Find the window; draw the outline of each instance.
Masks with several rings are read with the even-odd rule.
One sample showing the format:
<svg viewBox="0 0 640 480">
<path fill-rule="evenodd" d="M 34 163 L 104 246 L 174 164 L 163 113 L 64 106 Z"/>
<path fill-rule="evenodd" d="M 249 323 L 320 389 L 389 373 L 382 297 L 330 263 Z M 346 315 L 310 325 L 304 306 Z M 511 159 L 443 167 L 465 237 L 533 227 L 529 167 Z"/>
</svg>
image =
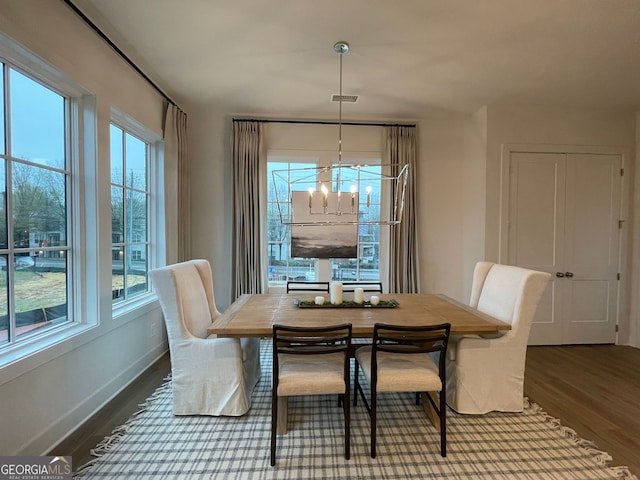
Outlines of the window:
<svg viewBox="0 0 640 480">
<path fill-rule="evenodd" d="M 110 129 L 112 237 L 112 298 L 115 305 L 125 302 L 148 292 L 149 288 L 147 275 L 149 267 L 150 249 L 149 201 L 150 195 L 150 158 L 153 147 L 151 141 L 143 139 L 144 132 L 133 132 L 140 129 L 123 118 L 117 123 L 112 123 Z"/>
<path fill-rule="evenodd" d="M 63 86 L 43 80 L 47 75 L 26 74 L 18 65 L 0 56 L 0 113 L 0 241 L 0 348 L 6 348 L 51 331 L 64 324 L 72 323 L 72 317 L 73 245 L 72 226 L 70 221 L 71 149 L 75 137 L 70 126 L 73 112 L 77 113 L 77 104 L 71 94 L 62 94 Z M 32 64 L 29 71 L 38 71 Z"/>
<path fill-rule="evenodd" d="M 268 173 L 267 224 L 267 240 L 269 284 L 284 284 L 288 280 L 315 280 L 318 259 L 308 258 L 291 258 L 291 227 L 281 223 L 275 195 L 277 194 L 273 183 L 272 171 L 277 170 L 288 171 L 287 180 L 294 180 L 295 170 L 317 166 L 318 158 L 298 158 L 269 156 L 267 169 Z M 278 192 L 287 192 L 286 188 L 278 188 Z M 305 190 L 312 185 L 302 185 Z"/>
<path fill-rule="evenodd" d="M 267 233 L 268 279 L 270 287 L 277 287 L 285 284 L 287 280 L 303 280 L 312 281 L 325 279 L 351 281 L 380 281 L 380 267 L 379 256 L 381 240 L 380 225 L 358 225 L 358 258 L 319 259 L 315 258 L 291 258 L 291 226 L 283 225 L 280 221 L 273 176 L 273 170 L 280 171 L 277 177 L 279 182 L 283 171 L 288 171 L 288 181 L 296 180 L 297 169 L 328 165 L 336 161 L 334 152 L 322 152 L 315 154 L 308 152 L 292 153 L 270 152 L 268 156 L 267 173 Z M 380 192 L 380 179 L 368 178 L 353 179 L 360 185 L 371 184 L 373 191 L 367 213 L 360 213 L 360 219 L 366 214 L 374 220 L 380 218 L 380 196 L 375 192 Z M 348 163 L 373 165 L 381 163 L 380 159 L 360 156 L 352 156 L 347 159 L 343 155 L 343 162 Z M 315 181 L 309 184 L 302 182 L 296 184 L 296 188 L 305 191 L 311 186 L 316 187 Z M 278 188 L 278 192 L 287 192 L 286 188 Z M 375 167 L 370 167 L 370 171 L 375 171 Z"/>
</svg>

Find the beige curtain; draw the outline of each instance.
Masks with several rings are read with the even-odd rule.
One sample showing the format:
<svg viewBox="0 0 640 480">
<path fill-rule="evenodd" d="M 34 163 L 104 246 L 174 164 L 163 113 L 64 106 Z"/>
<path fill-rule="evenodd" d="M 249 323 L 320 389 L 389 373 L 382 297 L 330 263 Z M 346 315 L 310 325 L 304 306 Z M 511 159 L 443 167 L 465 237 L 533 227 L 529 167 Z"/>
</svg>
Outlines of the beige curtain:
<svg viewBox="0 0 640 480">
<path fill-rule="evenodd" d="M 190 184 L 190 169 L 188 151 L 187 124 L 187 114 L 177 106 L 167 102 L 165 106 L 164 131 L 164 189 L 166 261 L 170 264 L 191 259 L 191 219 Z"/>
<path fill-rule="evenodd" d="M 390 227 L 389 293 L 416 293 L 420 292 L 418 265 L 418 242 L 415 180 L 417 163 L 417 130 L 415 126 L 394 126 L 385 128 L 386 134 L 385 161 L 392 164 L 403 165 L 409 165 L 409 171 L 406 188 L 404 206 L 400 224 Z M 398 174 L 399 166 L 393 174 Z"/>
<path fill-rule="evenodd" d="M 232 300 L 246 293 L 262 293 L 264 270 L 261 252 L 261 233 L 260 204 L 263 197 L 262 192 L 261 170 L 266 163 L 266 157 L 264 145 L 264 124 L 260 122 L 233 120 L 232 152 L 233 170 L 233 202 L 232 275 Z"/>
</svg>

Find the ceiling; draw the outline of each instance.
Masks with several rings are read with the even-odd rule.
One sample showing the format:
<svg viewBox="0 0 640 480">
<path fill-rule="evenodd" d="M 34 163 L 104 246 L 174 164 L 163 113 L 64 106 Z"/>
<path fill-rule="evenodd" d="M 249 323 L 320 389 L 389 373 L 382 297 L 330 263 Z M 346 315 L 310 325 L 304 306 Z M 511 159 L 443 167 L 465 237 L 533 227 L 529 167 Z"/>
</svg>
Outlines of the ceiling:
<svg viewBox="0 0 640 480">
<path fill-rule="evenodd" d="M 640 110 L 640 0 L 201 0 L 72 0 L 178 104 L 211 106 L 233 114 L 315 116 L 335 115 L 339 107 L 329 102 L 331 95 L 339 92 L 339 55 L 332 49 L 337 40 L 350 43 L 350 52 L 343 57 L 343 94 L 361 95 L 358 104 L 343 104 L 343 118 L 371 117 L 403 119 L 420 118 L 433 112 L 475 112 L 482 106 L 498 103 L 557 104 L 565 106 Z"/>
</svg>

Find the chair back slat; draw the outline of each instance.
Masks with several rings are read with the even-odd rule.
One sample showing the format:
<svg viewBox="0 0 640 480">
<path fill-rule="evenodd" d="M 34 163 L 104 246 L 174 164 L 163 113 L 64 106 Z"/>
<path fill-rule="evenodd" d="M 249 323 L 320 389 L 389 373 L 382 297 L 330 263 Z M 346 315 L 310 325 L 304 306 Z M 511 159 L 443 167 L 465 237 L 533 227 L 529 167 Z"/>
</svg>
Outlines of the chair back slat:
<svg viewBox="0 0 640 480">
<path fill-rule="evenodd" d="M 320 292 L 329 293 L 329 282 L 315 281 L 287 281 L 286 291 L 287 293 L 294 292 Z"/>
<path fill-rule="evenodd" d="M 379 324 L 374 325 L 373 349 L 372 349 L 374 356 L 376 351 L 382 351 L 394 353 L 419 354 L 419 353 L 446 352 L 451 328 L 450 323 L 418 327 L 413 327 Z"/>
<path fill-rule="evenodd" d="M 345 282 L 341 282 L 343 286 L 343 292 L 354 292 L 355 288 L 363 288 L 363 292 L 376 293 L 382 293 L 382 283 L 380 282 L 354 281 L 352 282 L 349 281 Z"/>
<path fill-rule="evenodd" d="M 274 358 L 279 353 L 295 354 L 299 355 L 318 354 L 325 354 L 341 352 L 347 352 L 351 346 L 352 324 L 342 324 L 340 325 L 325 327 L 303 327 L 276 325 L 273 326 L 273 344 Z"/>
</svg>

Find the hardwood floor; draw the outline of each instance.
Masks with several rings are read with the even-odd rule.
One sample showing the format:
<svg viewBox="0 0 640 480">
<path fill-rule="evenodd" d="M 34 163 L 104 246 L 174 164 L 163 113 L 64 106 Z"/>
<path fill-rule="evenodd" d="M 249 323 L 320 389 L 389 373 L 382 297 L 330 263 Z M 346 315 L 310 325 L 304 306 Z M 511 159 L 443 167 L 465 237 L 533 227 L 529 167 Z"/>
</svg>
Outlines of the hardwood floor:
<svg viewBox="0 0 640 480">
<path fill-rule="evenodd" d="M 595 443 L 598 448 L 609 453 L 613 457 L 612 465 L 626 465 L 636 476 L 640 476 L 640 378 L 640 349 L 631 347 L 607 345 L 578 345 L 574 346 L 528 347 L 525 378 L 525 395 L 538 404 L 550 415 L 559 418 L 563 425 L 573 428 L 580 437 Z"/>
<path fill-rule="evenodd" d="M 594 442 L 598 448 L 609 453 L 613 459 L 612 465 L 627 465 L 635 475 L 640 476 L 640 381 L 640 349 L 629 347 L 604 345 L 600 346 L 575 346 L 529 347 L 525 378 L 525 395 L 538 404 L 551 416 L 559 418 L 564 426 L 574 429 L 580 437 Z M 170 370 L 168 353 L 104 408 L 48 454 L 53 455 L 72 455 L 75 469 L 92 459 L 90 450 L 117 426 L 123 423 L 137 410 L 139 405 L 161 384 Z"/>
</svg>

